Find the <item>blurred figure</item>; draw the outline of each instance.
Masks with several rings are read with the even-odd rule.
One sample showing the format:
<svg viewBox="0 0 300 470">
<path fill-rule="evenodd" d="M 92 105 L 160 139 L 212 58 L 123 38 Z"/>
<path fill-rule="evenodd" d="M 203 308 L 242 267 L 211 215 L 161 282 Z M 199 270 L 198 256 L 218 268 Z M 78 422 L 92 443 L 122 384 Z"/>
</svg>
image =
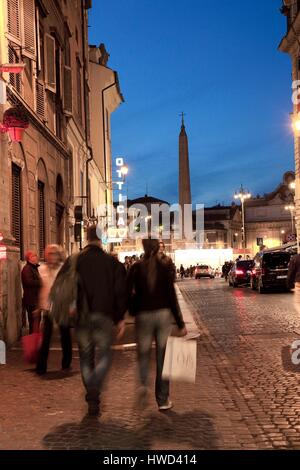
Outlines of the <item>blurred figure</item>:
<svg viewBox="0 0 300 470">
<path fill-rule="evenodd" d="M 294 293 L 293 298 L 294 306 L 298 314 L 300 314 L 300 254 L 297 254 L 292 257 L 289 264 L 289 268 L 288 275 L 287 284 L 290 289 L 294 289 Z"/>
<path fill-rule="evenodd" d="M 37 374 L 41 375 L 47 373 L 47 364 L 50 346 L 50 343 L 53 331 L 53 320 L 50 318 L 49 313 L 50 308 L 49 295 L 51 288 L 58 273 L 62 265 L 62 255 L 61 248 L 57 245 L 52 244 L 47 246 L 45 250 L 45 263 L 38 269 L 42 280 L 39 298 L 39 307 L 42 311 L 43 315 L 43 339 L 37 363 L 36 370 Z M 62 352 L 62 369 L 66 370 L 70 368 L 72 360 L 72 344 L 70 327 L 60 326 L 60 333 Z"/>
<path fill-rule="evenodd" d="M 86 400 L 88 404 L 88 415 L 93 416 L 98 416 L 100 412 L 100 392 L 111 362 L 111 347 L 113 340 L 114 325 L 117 325 L 118 339 L 123 335 L 125 327 L 124 317 L 127 307 L 126 282 L 126 273 L 123 265 L 118 261 L 103 251 L 101 241 L 98 237 L 96 226 L 90 226 L 87 233 L 88 244 L 80 254 L 77 264 L 77 270 L 80 277 L 80 289 L 78 294 L 77 305 L 78 319 L 76 327 L 76 333 L 79 349 L 80 363 L 82 378 L 86 391 Z M 88 313 L 83 313 L 84 298 L 88 306 Z M 98 347 L 98 355 L 95 354 Z"/>
<path fill-rule="evenodd" d="M 181 279 L 183 279 L 185 274 L 185 270 L 182 264 L 181 264 L 179 272 L 180 274 Z"/>
<path fill-rule="evenodd" d="M 41 316 L 40 312 L 38 308 L 39 298 L 39 292 L 41 285 L 41 279 L 38 268 L 39 268 L 38 259 L 37 253 L 33 251 L 29 251 L 25 254 L 26 264 L 22 270 L 21 277 L 23 289 L 23 307 L 26 308 L 29 327 L 29 334 L 32 334 L 34 329 L 34 322 L 39 325 L 41 320 Z"/>
<path fill-rule="evenodd" d="M 159 244 L 159 249 L 158 256 L 161 262 L 165 264 L 169 269 L 171 274 L 173 276 L 174 282 L 176 279 L 176 268 L 172 260 L 169 256 L 166 255 L 165 250 L 165 245 L 163 241 L 160 241 Z"/>
<path fill-rule="evenodd" d="M 139 372 L 141 387 L 139 391 L 139 401 L 141 406 L 145 406 L 147 401 L 147 389 L 151 350 L 152 340 L 155 339 L 156 347 L 156 378 L 155 393 L 158 406 L 161 411 L 170 409 L 173 405 L 169 398 L 169 381 L 162 379 L 162 373 L 167 340 L 171 332 L 172 320 L 175 320 L 179 329 L 179 335 L 183 337 L 187 333 L 180 309 L 178 304 L 172 276 L 168 267 L 158 257 L 159 245 L 158 240 L 152 239 L 143 239 L 144 259 L 133 266 L 129 273 L 128 282 L 128 289 L 129 299 L 133 297 L 131 313 L 136 314 L 136 326 Z"/>
<path fill-rule="evenodd" d="M 130 268 L 131 266 L 130 260 L 130 257 L 129 256 L 125 256 L 125 259 L 124 266 L 127 272 Z"/>
</svg>

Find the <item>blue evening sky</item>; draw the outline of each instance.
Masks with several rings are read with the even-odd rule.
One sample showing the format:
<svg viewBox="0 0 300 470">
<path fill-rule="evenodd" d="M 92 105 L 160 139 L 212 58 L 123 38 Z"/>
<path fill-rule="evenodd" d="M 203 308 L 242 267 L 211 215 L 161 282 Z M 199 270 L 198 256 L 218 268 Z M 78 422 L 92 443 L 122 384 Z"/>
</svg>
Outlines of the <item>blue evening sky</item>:
<svg viewBox="0 0 300 470">
<path fill-rule="evenodd" d="M 289 57 L 277 50 L 280 41 L 286 31 L 286 19 L 278 12 L 282 0 L 262 0 L 253 2 L 232 0 L 94 0 L 89 21 L 90 43 L 98 45 L 103 41 L 110 55 L 109 66 L 118 71 L 125 102 L 112 114 L 112 148 L 114 156 L 124 156 L 130 168 L 128 180 L 128 193 L 130 198 L 144 196 L 148 184 L 148 194 L 172 202 L 178 202 L 178 136 L 180 129 L 179 113 L 183 110 L 186 114 L 186 128 L 189 140 L 191 180 L 193 201 L 210 205 L 217 203 L 230 203 L 234 192 L 242 183 L 254 194 L 272 191 L 281 181 L 284 172 L 294 168 L 293 155 L 293 137 L 290 129 L 289 114 L 292 110 L 291 95 L 291 67 Z"/>
</svg>

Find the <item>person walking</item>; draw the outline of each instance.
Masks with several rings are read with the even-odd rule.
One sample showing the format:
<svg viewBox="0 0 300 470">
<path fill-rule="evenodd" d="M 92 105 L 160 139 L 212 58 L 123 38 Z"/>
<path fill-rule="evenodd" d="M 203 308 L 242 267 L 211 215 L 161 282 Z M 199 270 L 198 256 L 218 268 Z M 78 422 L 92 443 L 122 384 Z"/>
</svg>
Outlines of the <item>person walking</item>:
<svg viewBox="0 0 300 470">
<path fill-rule="evenodd" d="M 176 278 L 176 267 L 170 257 L 166 255 L 165 250 L 165 245 L 163 241 L 161 240 L 159 243 L 159 249 L 158 256 L 160 259 L 162 263 L 167 264 L 165 265 L 169 268 L 175 282 Z"/>
<path fill-rule="evenodd" d="M 80 281 L 77 302 L 77 318 L 75 330 L 79 348 L 80 363 L 82 379 L 86 390 L 86 401 L 88 405 L 88 416 L 98 416 L 100 412 L 100 393 L 111 362 L 111 348 L 114 336 L 114 326 L 117 326 L 117 339 L 122 337 L 125 327 L 124 316 L 127 309 L 126 280 L 126 272 L 123 265 L 116 259 L 104 252 L 100 238 L 97 234 L 97 226 L 90 226 L 87 233 L 88 244 L 80 254 L 77 263 L 77 270 Z M 83 304 L 88 306 L 88 312 L 83 315 Z M 98 348 L 98 356 L 95 355 Z"/>
<path fill-rule="evenodd" d="M 172 320 L 175 320 L 179 330 L 178 335 L 183 337 L 187 333 L 177 300 L 173 279 L 170 269 L 158 257 L 159 245 L 158 240 L 152 239 L 143 239 L 144 257 L 142 261 L 136 263 L 129 272 L 127 283 L 130 309 L 130 313 L 136 316 L 136 326 L 139 372 L 141 387 L 139 391 L 139 401 L 141 406 L 146 406 L 148 394 L 147 390 L 150 360 L 152 340 L 155 339 L 156 347 L 156 374 L 155 395 L 159 410 L 162 411 L 170 409 L 173 405 L 169 398 L 169 381 L 162 378 L 162 374 L 167 340 L 172 328 Z"/>
<path fill-rule="evenodd" d="M 49 296 L 51 288 L 62 265 L 62 259 L 60 247 L 54 244 L 46 246 L 45 253 L 45 263 L 39 269 L 41 280 L 41 286 L 39 298 L 39 308 L 41 309 L 43 316 L 43 338 L 41 347 L 39 353 L 36 368 L 36 373 L 40 375 L 47 373 L 47 364 L 50 346 L 50 343 L 53 331 L 53 321 L 50 315 L 50 305 Z M 59 326 L 62 351 L 62 362 L 61 364 L 62 370 L 67 370 L 70 368 L 72 360 L 72 345 L 71 332 L 69 326 Z"/>
<path fill-rule="evenodd" d="M 180 270 L 180 275 L 181 279 L 183 279 L 185 275 L 185 270 L 182 264 L 181 263 Z"/>
<path fill-rule="evenodd" d="M 300 254 L 297 254 L 292 257 L 289 263 L 288 275 L 287 282 L 288 288 L 293 289 L 294 289 L 293 301 L 294 305 L 295 308 L 298 314 L 300 314 Z"/>
<path fill-rule="evenodd" d="M 29 327 L 29 334 L 33 333 L 35 324 L 39 326 L 41 319 L 41 315 L 38 309 L 39 296 L 39 292 L 41 285 L 41 278 L 38 270 L 39 266 L 37 253 L 33 251 L 29 251 L 25 254 L 26 264 L 22 269 L 21 276 L 23 291 L 23 298 L 22 300 L 23 306 L 27 312 L 27 315 Z"/>
</svg>

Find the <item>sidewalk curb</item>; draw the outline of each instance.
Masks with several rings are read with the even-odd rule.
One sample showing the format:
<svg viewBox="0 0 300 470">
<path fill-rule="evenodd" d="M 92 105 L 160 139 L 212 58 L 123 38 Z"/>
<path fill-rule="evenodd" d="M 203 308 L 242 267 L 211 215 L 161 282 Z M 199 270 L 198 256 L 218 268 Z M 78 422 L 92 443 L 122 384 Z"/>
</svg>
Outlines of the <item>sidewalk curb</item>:
<svg viewBox="0 0 300 470">
<path fill-rule="evenodd" d="M 200 330 L 195 321 L 192 313 L 190 308 L 184 298 L 178 285 L 178 284 L 175 283 L 175 288 L 179 304 L 188 333 L 189 334 L 194 334 L 199 336 L 200 334 Z"/>
</svg>

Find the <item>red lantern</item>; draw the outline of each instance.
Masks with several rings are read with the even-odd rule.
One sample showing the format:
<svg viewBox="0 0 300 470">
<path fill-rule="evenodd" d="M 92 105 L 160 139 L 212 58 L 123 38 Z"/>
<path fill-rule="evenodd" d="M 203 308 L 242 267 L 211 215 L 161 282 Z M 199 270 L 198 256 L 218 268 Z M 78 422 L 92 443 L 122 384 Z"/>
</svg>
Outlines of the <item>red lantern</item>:
<svg viewBox="0 0 300 470">
<path fill-rule="evenodd" d="M 17 142 L 21 142 L 22 140 L 25 129 L 24 127 L 10 127 L 12 128 L 8 128 L 8 132 L 12 141 Z"/>
<path fill-rule="evenodd" d="M 6 110 L 3 116 L 3 124 L 6 128 L 9 133 L 11 140 L 18 142 L 22 141 L 24 131 L 29 125 L 29 121 L 26 112 L 20 107 L 15 106 Z"/>
</svg>

